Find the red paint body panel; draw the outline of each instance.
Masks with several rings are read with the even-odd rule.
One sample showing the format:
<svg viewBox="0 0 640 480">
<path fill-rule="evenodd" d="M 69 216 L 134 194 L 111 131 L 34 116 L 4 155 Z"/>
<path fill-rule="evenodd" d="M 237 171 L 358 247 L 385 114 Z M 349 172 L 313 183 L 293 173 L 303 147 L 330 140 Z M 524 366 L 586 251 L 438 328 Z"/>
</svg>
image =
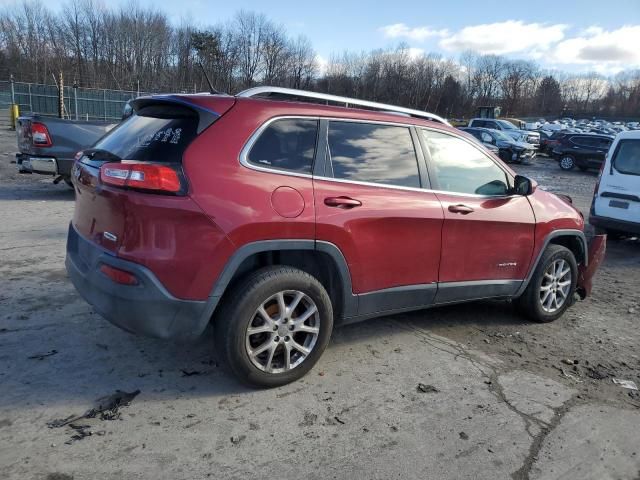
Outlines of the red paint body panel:
<svg viewBox="0 0 640 480">
<path fill-rule="evenodd" d="M 484 198 L 437 193 L 438 197 L 442 203 L 445 218 L 442 236 L 442 257 L 440 271 L 440 282 L 454 282 L 459 281 L 523 279 L 527 273 L 534 245 L 535 219 L 530 205 L 526 197 L 518 196 L 503 198 Z M 449 206 L 461 204 L 471 207 L 474 211 L 465 215 L 448 211 Z"/>
<path fill-rule="evenodd" d="M 190 195 L 227 235 L 236 247 L 259 240 L 278 239 L 315 239 L 315 214 L 313 204 L 313 186 L 311 178 L 254 170 L 241 165 L 239 159 L 242 148 L 254 131 L 273 115 L 273 109 L 266 108 L 272 102 L 258 102 L 267 104 L 261 108 L 255 108 L 249 103 L 238 100 L 236 106 L 189 146 L 183 160 L 183 167 L 190 183 Z M 278 214 L 271 204 L 272 193 L 280 187 L 290 187 L 300 192 L 304 204 L 302 212 L 294 218 L 286 218 Z"/>
<path fill-rule="evenodd" d="M 580 265 L 577 285 L 579 289 L 585 297 L 590 295 L 593 287 L 593 278 L 596 271 L 598 269 L 604 258 L 606 250 L 606 235 L 598 235 L 593 237 L 589 245 L 588 260 L 588 266 Z"/>
<path fill-rule="evenodd" d="M 552 193 L 536 188 L 533 194 L 527 197 L 533 209 L 534 214 L 536 218 L 536 227 L 534 248 L 531 262 L 535 261 L 544 245 L 546 237 L 555 230 L 566 229 L 584 231 L 584 220 L 581 213 L 571 205 Z"/>
<path fill-rule="evenodd" d="M 316 179 L 314 183 L 316 199 L 317 223 L 317 239 L 331 242 L 339 247 L 346 259 L 351 273 L 354 293 L 368 292 L 393 287 L 416 284 L 425 284 L 437 282 L 440 256 L 443 215 L 439 201 L 433 193 L 328 181 Z M 327 206 L 324 202 L 325 198 L 342 196 L 352 198 L 362 202 L 361 206 L 349 209 Z"/>
<path fill-rule="evenodd" d="M 135 192 L 129 192 L 126 208 L 125 234 L 117 254 L 120 258 L 142 264 L 151 270 L 171 293 L 178 298 L 188 300 L 205 300 L 210 293 L 213 283 L 235 249 L 226 236 L 202 211 L 191 198 L 166 196 Z"/>
</svg>

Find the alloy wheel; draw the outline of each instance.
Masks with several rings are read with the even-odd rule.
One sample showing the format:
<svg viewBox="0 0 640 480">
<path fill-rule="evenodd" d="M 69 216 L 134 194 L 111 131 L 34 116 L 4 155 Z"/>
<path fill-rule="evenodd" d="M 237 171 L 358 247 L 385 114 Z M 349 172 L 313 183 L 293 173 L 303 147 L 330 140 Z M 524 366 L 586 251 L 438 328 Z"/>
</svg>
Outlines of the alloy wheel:
<svg viewBox="0 0 640 480">
<path fill-rule="evenodd" d="M 543 310 L 548 313 L 555 313 L 567 302 L 571 288 L 572 280 L 572 275 L 571 268 L 567 261 L 563 259 L 557 259 L 548 266 L 543 275 L 539 293 L 540 302 Z"/>
<path fill-rule="evenodd" d="M 560 161 L 560 165 L 563 169 L 568 170 L 570 170 L 574 165 L 574 161 L 572 157 L 566 156 L 567 157 L 563 157 Z"/>
<path fill-rule="evenodd" d="M 248 356 L 252 364 L 259 369 L 268 373 L 282 373 L 293 369 L 302 363 L 308 357 L 318 341 L 320 329 L 320 314 L 314 301 L 305 293 L 295 290 L 285 290 L 272 295 L 261 304 L 255 312 L 246 330 L 245 345 Z"/>
</svg>

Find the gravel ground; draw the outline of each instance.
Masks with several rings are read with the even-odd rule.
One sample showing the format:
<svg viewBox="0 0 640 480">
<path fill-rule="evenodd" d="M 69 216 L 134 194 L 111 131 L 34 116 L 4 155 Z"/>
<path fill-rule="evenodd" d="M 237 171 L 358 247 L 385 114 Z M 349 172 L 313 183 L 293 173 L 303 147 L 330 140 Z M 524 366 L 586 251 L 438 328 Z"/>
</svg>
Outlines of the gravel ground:
<svg viewBox="0 0 640 480">
<path fill-rule="evenodd" d="M 250 478 L 263 477 L 325 479 L 329 478 L 548 479 L 640 479 L 640 395 L 613 383 L 613 377 L 640 382 L 640 240 L 611 241 L 591 298 L 575 305 L 564 317 L 552 324 L 532 324 L 518 316 L 507 302 L 483 302 L 386 317 L 338 329 L 319 363 L 304 380 L 278 389 L 259 391 L 242 388 L 216 364 L 210 331 L 196 344 L 183 345 L 132 336 L 102 320 L 76 293 L 66 277 L 63 261 L 67 225 L 73 209 L 74 194 L 64 185 L 52 185 L 50 178 L 15 174 L 13 132 L 0 131 L 0 453 L 0 477 L 16 479 Z M 555 162 L 541 157 L 533 165 L 517 168 L 551 190 L 569 194 L 586 214 L 596 176 L 592 173 L 561 172 Z M 119 408 L 113 397 L 99 401 L 119 390 L 139 394 Z M 83 414 L 98 405 L 89 417 L 54 428 L 53 421 Z"/>
</svg>

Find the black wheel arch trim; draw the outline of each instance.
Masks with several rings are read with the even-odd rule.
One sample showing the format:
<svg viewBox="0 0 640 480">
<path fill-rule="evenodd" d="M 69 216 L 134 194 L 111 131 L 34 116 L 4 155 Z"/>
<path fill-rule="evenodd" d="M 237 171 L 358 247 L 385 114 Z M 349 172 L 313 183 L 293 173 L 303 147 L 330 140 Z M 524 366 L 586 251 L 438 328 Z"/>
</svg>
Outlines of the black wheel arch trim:
<svg viewBox="0 0 640 480">
<path fill-rule="evenodd" d="M 264 252 L 290 250 L 301 250 L 318 251 L 327 254 L 332 258 L 339 273 L 342 287 L 342 316 L 347 317 L 356 315 L 358 308 L 357 296 L 353 295 L 350 271 L 344 256 L 338 247 L 330 242 L 307 239 L 289 239 L 285 240 L 264 240 L 248 243 L 237 249 L 226 264 L 214 285 L 207 301 L 207 306 L 203 315 L 202 322 L 209 320 L 218 306 L 219 302 L 243 261 L 255 254 Z"/>
<path fill-rule="evenodd" d="M 559 229 L 553 231 L 546 236 L 543 245 L 538 254 L 537 257 L 530 267 L 527 276 L 514 296 L 517 297 L 524 293 L 544 253 L 548 246 L 554 238 L 563 237 L 575 237 L 580 240 L 582 247 L 582 258 L 576 258 L 577 263 L 586 266 L 588 265 L 588 243 L 584 232 L 576 229 Z"/>
</svg>

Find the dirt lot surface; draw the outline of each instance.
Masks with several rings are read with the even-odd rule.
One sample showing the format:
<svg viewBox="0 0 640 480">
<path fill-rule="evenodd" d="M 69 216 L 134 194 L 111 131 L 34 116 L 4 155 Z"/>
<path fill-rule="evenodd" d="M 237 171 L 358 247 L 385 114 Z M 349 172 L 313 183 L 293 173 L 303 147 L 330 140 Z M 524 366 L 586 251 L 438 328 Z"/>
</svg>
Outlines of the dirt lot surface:
<svg viewBox="0 0 640 480">
<path fill-rule="evenodd" d="M 196 344 L 182 345 L 132 336 L 110 325 L 81 300 L 67 279 L 64 267 L 66 229 L 73 210 L 74 195 L 64 184 L 52 186 L 50 178 L 15 174 L 13 132 L 0 131 L 0 454 L 0 477 L 15 479 L 253 478 L 452 479 L 640 479 L 640 395 L 613 383 L 613 378 L 640 382 L 640 243 L 637 239 L 611 242 L 592 297 L 578 304 L 554 324 L 533 324 L 519 317 L 508 302 L 477 303 L 382 318 L 338 329 L 320 363 L 301 381 L 279 389 L 255 391 L 240 386 L 216 364 L 210 331 Z M 556 163 L 542 157 L 532 166 L 517 168 L 549 189 L 570 194 L 583 212 L 587 212 L 596 174 L 560 171 Z M 82 414 L 101 404 L 88 416 L 57 427 L 54 421 Z M 139 394 L 127 402 L 111 395 L 119 391 Z"/>
</svg>

